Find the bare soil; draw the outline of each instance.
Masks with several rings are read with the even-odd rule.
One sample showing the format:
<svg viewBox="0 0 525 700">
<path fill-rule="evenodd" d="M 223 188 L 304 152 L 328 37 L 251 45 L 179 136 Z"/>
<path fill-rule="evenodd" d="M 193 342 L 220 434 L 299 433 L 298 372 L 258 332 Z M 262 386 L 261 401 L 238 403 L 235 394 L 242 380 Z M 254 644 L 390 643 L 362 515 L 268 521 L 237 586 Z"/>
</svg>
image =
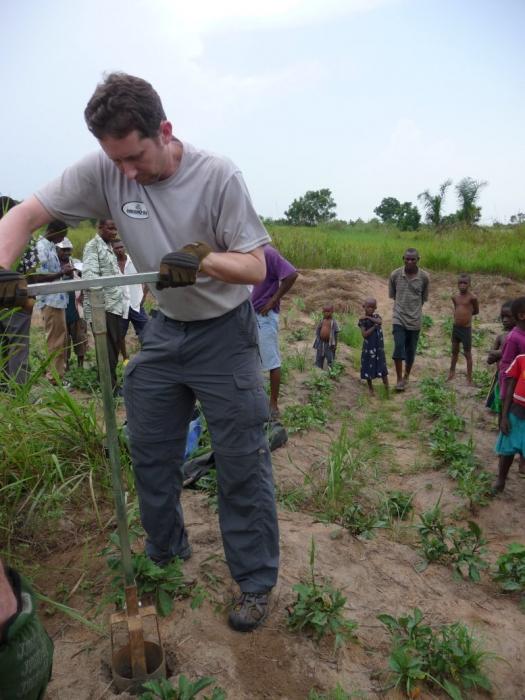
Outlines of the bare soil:
<svg viewBox="0 0 525 700">
<path fill-rule="evenodd" d="M 171 676 L 213 676 L 234 700 L 270 699 L 306 700 L 311 687 L 326 692 L 340 683 L 348 693 L 360 691 L 365 698 L 400 697 L 395 690 L 384 691 L 389 638 L 375 616 L 384 611 L 398 616 L 418 605 L 433 624 L 462 621 L 474 630 L 486 649 L 500 657 L 488 661 L 487 671 L 493 683 L 493 697 L 507 700 L 525 697 L 525 618 L 514 595 L 502 594 L 486 572 L 479 583 L 454 579 L 451 569 L 433 564 L 420 574 L 415 567 L 420 560 L 413 527 L 418 521 L 378 531 L 371 540 L 356 538 L 337 525 L 321 523 L 307 505 L 296 513 L 279 506 L 280 534 L 282 553 L 279 583 L 273 594 L 271 614 L 265 626 L 247 636 L 233 632 L 226 626 L 227 606 L 235 590 L 225 563 L 216 514 L 208 506 L 205 493 L 184 491 L 184 508 L 193 547 L 193 557 L 183 565 L 186 574 L 209 590 L 211 598 L 192 611 L 189 599 L 177 600 L 173 614 L 159 621 Z M 94 617 L 93 611 L 107 585 L 108 575 L 104 559 L 96 555 L 107 543 L 108 531 L 101 533 L 88 509 L 64 519 L 47 551 L 38 553 L 37 587 L 50 597 L 63 600 L 66 590 L 69 603 L 108 630 L 109 607 Z M 311 347 L 314 331 L 312 312 L 318 312 L 326 301 L 334 302 L 337 313 L 360 313 L 363 297 L 376 296 L 388 336 L 392 311 L 385 279 L 358 271 L 315 270 L 302 272 L 281 313 L 281 335 L 284 354 Z M 340 344 L 338 358 L 345 366 L 345 373 L 333 388 L 332 419 L 324 430 L 296 433 L 273 456 L 275 479 L 280 492 L 304 486 L 305 475 L 312 479 L 321 474 L 332 441 L 337 437 L 343 413 L 355 418 L 380 405 L 380 398 L 369 398 L 357 372 L 359 351 Z M 54 673 L 47 695 L 50 700 L 109 700 L 115 697 L 109 665 L 110 642 L 107 636 L 98 636 L 70 618 L 46 609 L 42 616 L 55 644 Z M 347 598 L 346 614 L 358 622 L 357 641 L 334 653 L 331 639 L 320 644 L 286 629 L 287 609 L 295 597 L 291 587 L 308 575 L 309 545 L 314 536 L 317 548 L 316 571 L 342 590 Z M 377 439 L 389 449 L 377 468 L 381 480 L 371 488 L 402 488 L 412 492 L 417 513 L 434 504 L 441 493 L 442 506 L 450 513 L 464 503 L 454 492 L 454 482 L 443 472 L 434 471 L 426 445 L 427 422 L 423 421 L 420 433 L 384 433 Z M 403 402 L 418 395 L 418 381 L 423 374 L 443 373 L 449 367 L 448 342 L 440 322 L 450 314 L 450 297 L 456 287 L 454 275 L 432 273 L 430 299 L 425 311 L 435 322 L 429 332 L 429 348 L 418 356 L 407 392 L 389 399 L 399 426 L 403 421 Z M 513 467 L 505 493 L 480 510 L 475 517 L 487 537 L 490 561 L 494 562 L 511 541 L 525 542 L 525 484 Z M 455 383 L 461 411 L 470 422 L 477 454 L 488 469 L 495 470 L 496 421 L 487 411 L 476 387 L 467 387 L 461 358 Z M 488 330 L 485 345 L 474 349 L 476 367 L 485 368 L 485 355 L 499 329 L 498 312 L 503 300 L 523 294 L 521 284 L 499 277 L 478 277 L 473 282 L 480 299 L 480 327 Z M 303 373 L 293 370 L 282 388 L 282 409 L 303 399 L 309 368 Z M 309 339 L 293 343 L 289 332 L 307 327 Z M 422 688 L 421 698 L 443 698 L 438 691 Z M 105 522 L 110 519 L 111 510 L 101 513 Z"/>
</svg>

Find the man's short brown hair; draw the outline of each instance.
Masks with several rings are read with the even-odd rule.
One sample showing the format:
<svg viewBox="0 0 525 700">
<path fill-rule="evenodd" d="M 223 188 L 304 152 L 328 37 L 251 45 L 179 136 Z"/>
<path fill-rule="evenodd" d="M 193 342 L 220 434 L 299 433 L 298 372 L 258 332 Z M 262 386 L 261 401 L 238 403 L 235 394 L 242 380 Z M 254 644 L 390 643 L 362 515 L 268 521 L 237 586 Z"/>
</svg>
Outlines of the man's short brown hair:
<svg viewBox="0 0 525 700">
<path fill-rule="evenodd" d="M 114 72 L 106 76 L 104 81 L 98 85 L 87 105 L 84 114 L 88 129 L 99 139 L 109 136 L 116 138 L 123 138 L 136 129 L 142 137 L 149 138 L 157 136 L 161 122 L 167 119 L 159 96 L 150 83 L 140 78 L 122 72 Z"/>
</svg>

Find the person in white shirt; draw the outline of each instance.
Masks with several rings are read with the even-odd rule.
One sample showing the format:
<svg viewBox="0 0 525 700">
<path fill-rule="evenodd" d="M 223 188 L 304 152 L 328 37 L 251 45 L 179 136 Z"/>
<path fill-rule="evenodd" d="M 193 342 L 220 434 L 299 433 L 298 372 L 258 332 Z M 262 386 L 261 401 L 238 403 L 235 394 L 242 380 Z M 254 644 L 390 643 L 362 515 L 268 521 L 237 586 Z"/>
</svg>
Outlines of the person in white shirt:
<svg viewBox="0 0 525 700">
<path fill-rule="evenodd" d="M 149 319 L 148 315 L 144 308 L 144 301 L 147 294 L 147 289 L 146 285 L 136 284 L 122 287 L 123 297 L 123 310 L 121 322 L 121 352 L 125 365 L 128 359 L 125 339 L 131 322 L 138 338 L 140 339 L 141 334 Z M 112 243 L 113 250 L 116 256 L 120 271 L 124 275 L 136 274 L 137 271 L 131 259 L 128 255 L 123 242 L 119 239 L 115 239 Z"/>
</svg>

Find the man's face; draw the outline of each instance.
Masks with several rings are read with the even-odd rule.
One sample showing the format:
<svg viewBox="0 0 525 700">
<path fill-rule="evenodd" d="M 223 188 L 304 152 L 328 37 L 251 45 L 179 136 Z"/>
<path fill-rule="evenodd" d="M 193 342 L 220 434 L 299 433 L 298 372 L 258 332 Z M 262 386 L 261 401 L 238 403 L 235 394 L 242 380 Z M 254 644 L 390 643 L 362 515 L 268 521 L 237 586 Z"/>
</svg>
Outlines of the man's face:
<svg viewBox="0 0 525 700">
<path fill-rule="evenodd" d="M 51 233 L 46 235 L 46 237 L 51 243 L 55 244 L 55 246 L 63 241 L 66 235 L 67 231 L 63 231 L 65 232 Z"/>
<path fill-rule="evenodd" d="M 62 263 L 68 263 L 72 252 L 72 249 L 68 248 L 61 248 L 57 246 L 56 249 L 59 260 Z"/>
<path fill-rule="evenodd" d="M 107 220 L 98 224 L 98 232 L 100 236 L 105 242 L 109 242 L 117 237 L 117 229 L 115 223 L 111 220 Z"/>
<path fill-rule="evenodd" d="M 108 135 L 98 141 L 106 154 L 129 180 L 133 180 L 142 185 L 152 184 L 169 176 L 169 143 L 171 139 L 171 123 L 163 122 L 159 130 L 159 135 L 153 138 L 142 137 L 136 129 L 123 138 L 117 138 Z M 166 125 L 170 126 L 166 130 Z"/>
<path fill-rule="evenodd" d="M 415 271 L 417 267 L 419 259 L 419 256 L 416 254 L 408 253 L 408 252 L 404 254 L 403 258 L 405 269 L 408 272 Z"/>
<path fill-rule="evenodd" d="M 118 242 L 113 244 L 113 250 L 117 258 L 120 259 L 126 258 L 126 253 L 125 248 L 122 242 Z"/>
</svg>

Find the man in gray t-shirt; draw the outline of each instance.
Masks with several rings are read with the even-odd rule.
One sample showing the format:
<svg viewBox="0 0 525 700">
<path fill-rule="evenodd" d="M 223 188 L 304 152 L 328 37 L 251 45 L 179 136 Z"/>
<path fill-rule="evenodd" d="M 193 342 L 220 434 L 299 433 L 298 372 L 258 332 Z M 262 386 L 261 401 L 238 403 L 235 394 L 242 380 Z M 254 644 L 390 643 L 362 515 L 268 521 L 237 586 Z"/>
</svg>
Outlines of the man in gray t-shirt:
<svg viewBox="0 0 525 700">
<path fill-rule="evenodd" d="M 428 274 L 417 266 L 420 259 L 417 249 L 408 248 L 403 255 L 404 266 L 396 269 L 391 274 L 389 280 L 389 296 L 394 300 L 393 319 L 393 333 L 395 345 L 393 355 L 397 378 L 396 391 L 404 391 L 414 362 L 421 325 L 422 307 L 428 298 L 429 282 Z M 403 373 L 403 361 L 406 367 Z"/>
<path fill-rule="evenodd" d="M 257 327 L 250 301 L 250 286 L 266 278 L 263 245 L 271 241 L 255 210 L 239 170 L 230 160 L 198 149 L 175 138 L 158 95 L 147 81 L 126 74 L 113 72 L 96 89 L 85 110 L 86 122 L 102 149 L 84 158 L 0 220 L 0 266 L 11 266 L 33 231 L 55 217 L 74 225 L 86 218 L 113 219 L 138 271 L 160 269 L 160 280 L 154 292 L 160 311 L 146 326 L 141 337 L 141 351 L 126 366 L 124 390 L 131 450 L 148 555 L 161 566 L 176 556 L 187 559 L 191 554 L 180 501 L 182 466 L 188 426 L 198 399 L 207 420 L 217 465 L 219 518 L 227 562 L 241 592 L 228 617 L 232 628 L 247 632 L 261 623 L 268 613 L 269 593 L 277 579 L 279 556 L 278 530 L 270 453 L 264 429 L 268 408 L 257 345 Z M 0 295 L 5 284 L 5 298 L 15 297 L 13 274 L 0 267 Z"/>
</svg>

